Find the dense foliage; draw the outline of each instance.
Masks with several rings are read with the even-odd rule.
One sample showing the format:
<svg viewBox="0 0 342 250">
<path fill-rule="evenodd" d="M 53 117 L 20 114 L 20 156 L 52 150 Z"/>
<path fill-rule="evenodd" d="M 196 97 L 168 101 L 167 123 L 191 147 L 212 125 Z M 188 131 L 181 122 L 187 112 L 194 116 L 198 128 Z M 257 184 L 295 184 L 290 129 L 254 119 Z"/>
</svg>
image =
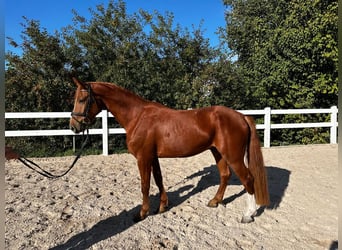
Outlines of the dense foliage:
<svg viewBox="0 0 342 250">
<path fill-rule="evenodd" d="M 24 19 L 22 36 L 23 40 L 20 44 L 9 38 L 12 46 L 22 49 L 20 56 L 9 51 L 6 55 L 6 112 L 71 111 L 73 104 L 73 86 L 67 74 L 74 70 L 82 80 L 113 82 L 131 90 L 147 99 L 157 101 L 173 108 L 185 109 L 211 105 L 224 105 L 237 109 L 257 109 L 269 106 L 273 108 L 325 108 L 337 104 L 337 1 L 309 0 L 305 1 L 263 0 L 225 0 L 223 4 L 229 7 L 226 16 L 227 26 L 220 28 L 222 47 L 218 48 L 210 47 L 209 40 L 204 37 L 201 25 L 191 30 L 174 23 L 172 13 L 150 13 L 144 10 L 131 14 L 127 13 L 125 1 L 112 1 L 105 5 L 99 5 L 92 11 L 89 21 L 74 11 L 73 24 L 51 34 L 41 27 L 39 21 Z M 72 148 L 71 137 L 29 138 L 6 138 L 6 143 L 19 147 L 24 154 L 49 155 L 60 153 Z M 326 135 L 313 131 L 302 130 L 284 134 L 279 132 L 273 135 L 274 143 L 295 143 L 324 142 Z M 6 120 L 6 130 L 50 128 L 68 128 L 67 120 L 23 120 Z M 328 119 L 325 117 L 294 117 L 279 118 L 279 120 Z M 115 147 L 124 145 L 122 137 L 115 137 L 109 142 Z M 101 148 L 100 141 L 94 139 L 94 148 Z M 229 46 L 229 53 L 225 48 Z"/>
<path fill-rule="evenodd" d="M 290 1 L 280 0 L 224 0 L 225 5 L 231 6 L 231 10 L 226 15 L 227 27 L 221 30 L 223 36 L 234 53 L 237 60 L 238 75 L 243 78 L 243 83 L 248 87 L 248 107 L 257 108 L 271 107 L 275 109 L 302 108 L 327 108 L 337 104 L 338 97 L 337 80 L 338 75 L 337 22 L 337 1 L 329 0 L 308 0 L 302 1 L 294 0 Z M 325 142 L 328 135 L 327 129 L 305 129 L 303 130 L 276 130 L 272 131 L 273 144 Z M 276 117 L 273 122 L 278 123 L 321 121 L 327 121 L 328 116 L 307 116 L 296 116 Z"/>
<path fill-rule="evenodd" d="M 224 34 L 229 45 L 236 55 L 240 73 L 244 78 L 244 83 L 249 85 L 251 94 L 254 98 L 256 108 L 261 108 L 268 106 L 275 108 L 317 108 L 328 107 L 337 103 L 337 21 L 337 1 L 327 0 L 286 1 L 282 0 L 255 0 L 251 1 L 237 0 L 225 0 L 226 5 L 232 6 L 232 11 L 226 14 L 227 26 Z"/>
</svg>

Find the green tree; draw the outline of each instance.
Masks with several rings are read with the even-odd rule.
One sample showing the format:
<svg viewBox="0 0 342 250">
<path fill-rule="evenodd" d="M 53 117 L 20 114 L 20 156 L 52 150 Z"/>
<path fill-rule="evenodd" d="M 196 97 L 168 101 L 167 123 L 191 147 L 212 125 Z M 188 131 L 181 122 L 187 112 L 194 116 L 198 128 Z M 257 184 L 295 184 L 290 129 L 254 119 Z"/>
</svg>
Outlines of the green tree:
<svg viewBox="0 0 342 250">
<path fill-rule="evenodd" d="M 38 21 L 29 20 L 25 18 L 26 23 L 23 26 L 23 43 L 17 44 L 14 40 L 10 38 L 12 46 L 19 47 L 22 51 L 22 55 L 17 55 L 10 52 L 6 54 L 6 81 L 5 85 L 6 91 L 6 111 L 19 112 L 28 111 L 34 112 L 43 111 L 69 111 L 72 103 L 67 101 L 66 96 L 70 96 L 70 86 L 66 68 L 67 60 L 59 39 L 55 36 L 49 34 L 45 29 L 41 29 L 40 25 Z"/>
<path fill-rule="evenodd" d="M 317 0 L 313 1 L 255 0 L 250 1 L 236 0 L 227 0 L 223 2 L 232 9 L 226 15 L 227 25 L 223 34 L 230 47 L 237 57 L 237 63 L 245 84 L 249 86 L 250 93 L 254 97 L 253 101 L 257 107 L 270 106 L 274 108 L 322 108 L 337 104 L 337 1 Z"/>
<path fill-rule="evenodd" d="M 253 0 L 249 1 L 239 0 L 225 0 L 224 3 L 231 9 L 226 14 L 227 27 L 221 31 L 222 36 L 228 44 L 237 59 L 238 73 L 243 82 L 247 87 L 248 91 L 247 95 L 251 101 L 248 105 L 251 108 L 263 108 L 267 106 L 274 108 L 326 108 L 337 104 L 337 0 L 312 0 L 301 1 L 295 0 L 288 1 L 282 0 Z M 323 129 L 306 129 L 298 131 L 272 131 L 272 138 L 282 144 L 287 143 L 294 143 L 325 142 L 328 138 L 328 131 Z M 326 116 L 286 116 L 273 118 L 275 123 L 321 121 L 330 119 Z"/>
<path fill-rule="evenodd" d="M 156 11 L 152 13 L 142 10 L 137 13 L 127 14 L 126 5 L 124 1 L 110 1 L 107 7 L 100 5 L 95 9 L 91 11 L 92 15 L 91 19 L 87 20 L 75 13 L 75 23 L 64 30 L 64 38 L 70 51 L 78 51 L 84 63 L 78 61 L 79 56 L 74 53 L 70 59 L 75 70 L 88 71 L 89 80 L 97 80 L 113 82 L 131 90 L 150 100 L 154 100 L 175 108 L 189 108 L 198 100 L 191 98 L 194 86 L 191 82 L 200 75 L 202 70 L 214 60 L 217 54 L 210 46 L 208 39 L 204 38 L 200 27 L 191 32 L 187 29 L 183 29 L 179 24 L 174 24 L 174 17 L 172 13 L 161 14 Z"/>
<path fill-rule="evenodd" d="M 5 108 L 6 112 L 38 112 L 61 111 L 70 111 L 72 107 L 72 101 L 70 80 L 68 79 L 66 67 L 68 63 L 61 43 L 57 36 L 48 34 L 46 30 L 41 28 L 38 21 L 29 20 L 25 18 L 22 35 L 23 41 L 19 44 L 10 38 L 12 46 L 19 47 L 22 51 L 22 55 L 17 55 L 10 52 L 6 54 Z M 56 152 L 56 144 L 61 145 L 62 151 L 71 145 L 70 138 L 66 137 L 32 137 L 28 138 L 6 138 L 6 143 L 18 148 L 21 153 L 28 155 L 32 153 L 39 155 L 50 155 Z M 22 119 L 18 120 L 6 120 L 6 130 L 18 130 L 48 128 L 55 129 L 68 127 L 68 123 L 63 120 Z"/>
</svg>

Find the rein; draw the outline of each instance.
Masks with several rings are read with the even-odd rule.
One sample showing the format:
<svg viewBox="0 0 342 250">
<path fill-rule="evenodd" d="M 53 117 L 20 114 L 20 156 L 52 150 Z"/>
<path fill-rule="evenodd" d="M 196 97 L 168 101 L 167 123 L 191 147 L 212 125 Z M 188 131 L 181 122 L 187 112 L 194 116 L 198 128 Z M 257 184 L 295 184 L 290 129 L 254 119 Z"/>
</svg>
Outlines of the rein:
<svg viewBox="0 0 342 250">
<path fill-rule="evenodd" d="M 32 170 L 41 175 L 50 179 L 56 179 L 64 176 L 73 168 L 80 157 L 83 151 L 89 140 L 89 131 L 87 128 L 87 134 L 85 138 L 84 137 L 84 132 L 83 135 L 83 140 L 82 145 L 73 162 L 69 168 L 63 173 L 59 175 L 56 175 L 49 172 L 43 169 L 37 164 L 32 161 L 27 159 L 28 158 L 22 157 L 18 158 L 19 161 Z"/>
</svg>

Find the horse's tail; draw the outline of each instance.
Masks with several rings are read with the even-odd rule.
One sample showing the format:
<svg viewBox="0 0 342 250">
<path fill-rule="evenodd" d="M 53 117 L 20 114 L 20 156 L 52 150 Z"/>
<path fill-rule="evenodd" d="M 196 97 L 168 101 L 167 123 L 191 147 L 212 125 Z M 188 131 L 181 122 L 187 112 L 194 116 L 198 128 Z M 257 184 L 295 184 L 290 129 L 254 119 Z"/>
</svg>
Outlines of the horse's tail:
<svg viewBox="0 0 342 250">
<path fill-rule="evenodd" d="M 254 187 L 256 203 L 260 205 L 268 205 L 270 201 L 269 196 L 267 180 L 267 175 L 260 144 L 256 129 L 256 126 L 253 118 L 249 116 L 245 116 L 245 119 L 249 126 L 250 130 L 250 135 L 248 149 L 248 167 L 254 179 Z"/>
</svg>

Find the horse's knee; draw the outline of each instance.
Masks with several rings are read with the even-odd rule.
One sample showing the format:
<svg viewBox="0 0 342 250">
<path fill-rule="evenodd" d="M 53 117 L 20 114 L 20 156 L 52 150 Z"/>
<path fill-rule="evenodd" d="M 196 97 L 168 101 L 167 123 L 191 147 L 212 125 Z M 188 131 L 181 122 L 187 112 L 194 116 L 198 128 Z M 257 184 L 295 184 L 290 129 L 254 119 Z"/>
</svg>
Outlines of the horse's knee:
<svg viewBox="0 0 342 250">
<path fill-rule="evenodd" d="M 222 172 L 220 173 L 220 177 L 221 181 L 227 183 L 227 182 L 231 176 L 231 172 L 228 170 L 229 171 Z"/>
</svg>

